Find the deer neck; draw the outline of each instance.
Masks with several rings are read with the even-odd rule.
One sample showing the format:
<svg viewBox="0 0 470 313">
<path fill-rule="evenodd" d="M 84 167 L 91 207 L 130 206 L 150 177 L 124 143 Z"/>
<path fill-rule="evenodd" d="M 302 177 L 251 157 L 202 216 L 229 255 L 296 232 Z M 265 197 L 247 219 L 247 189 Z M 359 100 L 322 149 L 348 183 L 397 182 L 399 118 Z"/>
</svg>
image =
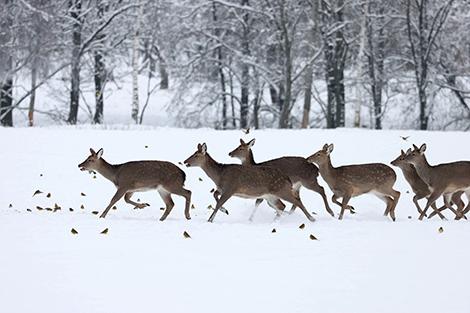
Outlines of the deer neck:
<svg viewBox="0 0 470 313">
<path fill-rule="evenodd" d="M 255 162 L 253 153 L 250 148 L 249 153 L 247 157 L 242 163 L 244 165 L 256 165 L 256 162 Z"/>
<path fill-rule="evenodd" d="M 97 170 L 98 174 L 99 173 L 107 179 L 116 184 L 116 174 L 117 166 L 115 165 L 110 164 L 103 159 L 101 159 L 101 163 L 99 168 Z"/>
<path fill-rule="evenodd" d="M 213 180 L 216 185 L 218 185 L 222 172 L 223 168 L 223 164 L 221 164 L 216 161 L 208 154 L 206 154 L 206 161 L 201 167 L 206 174 Z"/>
<path fill-rule="evenodd" d="M 332 165 L 330 157 L 328 157 L 327 161 L 321 164 L 318 164 L 319 168 L 319 171 L 324 180 L 330 185 L 333 183 L 334 177 L 334 173 L 335 169 Z"/>
<path fill-rule="evenodd" d="M 424 154 L 422 158 L 418 158 L 418 160 L 414 165 L 415 168 L 417 173 L 426 184 L 430 185 L 431 180 L 432 176 L 431 171 L 432 173 L 432 167 L 428 162 Z"/>
</svg>

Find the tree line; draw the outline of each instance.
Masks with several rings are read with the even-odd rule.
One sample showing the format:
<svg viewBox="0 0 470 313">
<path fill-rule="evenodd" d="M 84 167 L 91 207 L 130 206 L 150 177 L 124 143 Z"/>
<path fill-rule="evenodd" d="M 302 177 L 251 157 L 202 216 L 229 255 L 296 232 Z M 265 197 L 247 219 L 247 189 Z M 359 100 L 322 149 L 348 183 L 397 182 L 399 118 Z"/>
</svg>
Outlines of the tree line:
<svg viewBox="0 0 470 313">
<path fill-rule="evenodd" d="M 470 2 L 462 0 L 371 0 L 357 1 L 335 0 L 143 0 L 139 1 L 123 0 L 3 0 L 0 13 L 0 121 L 3 126 L 13 126 L 13 110 L 27 110 L 29 125 L 33 127 L 35 114 L 53 114 L 36 107 L 36 90 L 61 73 L 64 87 L 67 92 L 67 106 L 55 115 L 57 119 L 70 124 L 77 124 L 80 108 L 87 111 L 88 122 L 103 123 L 106 91 L 110 82 L 130 79 L 132 91 L 129 113 L 133 123 L 142 123 L 150 97 L 156 90 L 172 88 L 174 96 L 171 106 L 182 126 L 190 127 L 209 126 L 221 129 L 255 127 L 301 128 L 316 127 L 334 128 L 346 126 L 346 113 L 353 115 L 353 126 L 381 129 L 389 100 L 398 95 L 408 94 L 410 110 L 416 117 L 415 129 L 430 129 L 430 118 L 448 114 L 434 109 L 438 93 L 450 99 L 448 104 L 460 114 L 450 122 L 460 129 L 470 129 L 470 61 L 469 57 L 470 47 Z M 84 107 L 82 99 L 83 84 L 93 86 L 95 102 L 93 107 Z M 25 79 L 30 82 L 30 86 L 13 93 L 15 79 Z M 147 99 L 139 99 L 139 88 L 147 88 Z M 147 86 L 139 86 L 139 76 L 147 79 Z"/>
</svg>

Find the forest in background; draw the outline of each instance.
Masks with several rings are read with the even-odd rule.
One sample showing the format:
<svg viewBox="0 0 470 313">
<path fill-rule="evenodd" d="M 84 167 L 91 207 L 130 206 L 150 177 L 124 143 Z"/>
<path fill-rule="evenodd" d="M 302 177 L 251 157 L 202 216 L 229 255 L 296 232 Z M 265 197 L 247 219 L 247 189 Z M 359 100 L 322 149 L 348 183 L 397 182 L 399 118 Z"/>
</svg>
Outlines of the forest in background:
<svg viewBox="0 0 470 313">
<path fill-rule="evenodd" d="M 141 124 L 148 106 L 152 106 L 151 95 L 160 90 L 171 89 L 172 97 L 168 110 L 172 111 L 179 127 L 211 127 L 219 129 L 254 128 L 333 128 L 349 126 L 381 129 L 385 118 L 398 104 L 412 121 L 411 127 L 417 129 L 470 129 L 470 2 L 465 0 L 368 0 L 358 1 L 336 0 L 154 0 L 133 1 L 129 0 L 2 0 L 0 11 L 0 123 L 5 126 L 15 126 L 13 115 L 16 109 L 26 112 L 29 126 L 34 126 L 37 114 L 51 115 L 54 120 L 64 124 L 103 123 L 107 106 L 106 96 L 111 84 L 129 83 L 125 85 L 133 93 L 128 105 L 129 123 Z M 53 82 L 61 105 L 53 109 L 42 107 L 36 96 L 38 89 Z M 83 103 L 84 89 L 93 91 L 94 103 Z M 84 119 L 78 119 L 80 111 L 87 112 Z M 142 97 L 140 90 L 146 90 L 147 97 Z M 387 128 L 395 128 L 393 122 L 387 124 Z M 435 122 L 444 119 L 445 124 Z M 348 124 L 346 116 L 352 117 Z"/>
</svg>

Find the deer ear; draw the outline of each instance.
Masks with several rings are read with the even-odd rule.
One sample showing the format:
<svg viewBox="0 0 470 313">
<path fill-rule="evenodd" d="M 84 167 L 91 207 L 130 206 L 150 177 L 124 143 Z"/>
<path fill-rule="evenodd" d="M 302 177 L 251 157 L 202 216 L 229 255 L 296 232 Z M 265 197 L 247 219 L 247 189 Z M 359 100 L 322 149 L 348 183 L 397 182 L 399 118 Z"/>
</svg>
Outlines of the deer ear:
<svg viewBox="0 0 470 313">
<path fill-rule="evenodd" d="M 201 144 L 198 144 L 197 146 L 197 150 L 200 151 L 201 151 L 202 147 L 201 149 Z"/>
<path fill-rule="evenodd" d="M 246 144 L 243 139 L 240 139 L 240 143 L 241 145 L 245 145 Z"/>
<path fill-rule="evenodd" d="M 103 148 L 101 148 L 101 150 L 100 148 L 96 154 L 98 158 L 101 158 L 103 154 L 104 150 L 103 152 Z"/>
<path fill-rule="evenodd" d="M 408 155 L 412 152 L 411 148 L 408 148 L 407 152 L 406 150 L 406 155 Z"/>
<path fill-rule="evenodd" d="M 91 154 L 92 155 L 96 155 L 96 153 L 93 148 L 90 148 L 89 150 Z"/>
<path fill-rule="evenodd" d="M 401 152 L 401 156 L 404 156 L 405 154 L 405 153 L 402 148 Z"/>
<path fill-rule="evenodd" d="M 426 144 L 422 144 L 422 145 L 419 149 L 420 154 L 423 154 L 426 150 Z"/>
<path fill-rule="evenodd" d="M 252 139 L 252 140 L 248 142 L 248 147 L 251 148 L 255 143 L 255 139 Z"/>
<path fill-rule="evenodd" d="M 328 145 L 329 144 L 324 144 L 323 148 L 321 148 L 325 151 L 327 151 Z"/>
<path fill-rule="evenodd" d="M 328 155 L 333 151 L 334 147 L 334 146 L 335 145 L 331 144 L 327 146 L 327 150 L 326 151 Z"/>
<path fill-rule="evenodd" d="M 419 150 L 419 148 L 414 144 L 413 143 L 413 147 L 415 151 Z"/>
<path fill-rule="evenodd" d="M 207 146 L 206 143 L 204 143 L 201 145 L 201 149 L 200 152 L 203 152 L 201 153 L 206 154 L 207 150 Z"/>
</svg>

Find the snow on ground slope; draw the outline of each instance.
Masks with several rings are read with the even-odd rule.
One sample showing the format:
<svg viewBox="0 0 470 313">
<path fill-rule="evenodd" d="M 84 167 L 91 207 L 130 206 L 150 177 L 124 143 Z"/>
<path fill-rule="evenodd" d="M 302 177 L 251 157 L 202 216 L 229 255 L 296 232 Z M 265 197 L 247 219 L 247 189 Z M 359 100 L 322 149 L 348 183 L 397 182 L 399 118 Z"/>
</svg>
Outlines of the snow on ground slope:
<svg viewBox="0 0 470 313">
<path fill-rule="evenodd" d="M 309 223 L 299 210 L 273 224 L 274 212 L 263 203 L 252 223 L 247 220 L 255 201 L 233 198 L 225 205 L 231 215 L 219 212 L 213 224 L 205 222 L 211 211 L 206 207 L 215 203 L 209 191 L 214 185 L 199 168 L 183 168 L 187 174 L 187 187 L 193 191 L 192 221 L 184 220 L 182 198 L 175 198 L 176 206 L 166 222 L 158 222 L 163 204 L 156 192 L 136 193 L 133 198 L 152 204 L 143 210 L 134 210 L 122 200 L 106 219 L 99 219 L 91 211 L 104 209 L 116 189 L 100 175 L 95 179 L 87 173 L 78 170 L 77 165 L 87 157 L 89 147 L 104 147 L 104 158 L 113 163 L 142 159 L 182 161 L 195 151 L 197 143 L 206 142 L 210 154 L 218 161 L 233 162 L 226 154 L 239 144 L 239 137 L 257 139 L 254 149 L 255 159 L 260 160 L 286 155 L 308 156 L 327 142 L 336 143 L 332 157 L 333 165 L 381 161 L 388 163 L 411 144 L 398 137 L 410 135 L 409 142 L 428 144 L 427 156 L 431 164 L 470 158 L 470 148 L 460 144 L 469 141 L 470 133 L 448 132 L 337 130 L 254 131 L 248 135 L 235 131 L 164 129 L 101 130 L 92 128 L 65 128 L 0 129 L 0 141 L 5 148 L 0 153 L 0 312 L 330 312 L 470 312 L 470 301 L 466 291 L 470 277 L 467 267 L 470 256 L 470 224 L 466 221 L 441 221 L 436 219 L 419 222 L 408 185 L 398 170 L 397 188 L 402 192 L 395 223 L 382 216 L 385 204 L 370 195 L 351 200 L 358 213 L 341 221 L 331 218 L 324 210 L 320 196 L 304 189 L 301 195 L 308 209 L 318 212 L 316 223 Z M 59 212 L 38 211 L 35 206 L 52 207 L 56 203 L 63 208 Z M 186 230 L 193 238 L 185 239 L 182 234 Z M 33 192 L 38 189 L 45 193 L 32 197 Z M 104 228 L 110 228 L 107 235 L 99 234 Z M 310 241 L 309 234 L 313 234 L 320 240 Z M 70 229 L 75 228 L 79 234 L 71 235 Z M 307 223 L 304 230 L 297 228 L 302 223 Z M 336 213 L 339 207 L 331 205 Z"/>
</svg>

